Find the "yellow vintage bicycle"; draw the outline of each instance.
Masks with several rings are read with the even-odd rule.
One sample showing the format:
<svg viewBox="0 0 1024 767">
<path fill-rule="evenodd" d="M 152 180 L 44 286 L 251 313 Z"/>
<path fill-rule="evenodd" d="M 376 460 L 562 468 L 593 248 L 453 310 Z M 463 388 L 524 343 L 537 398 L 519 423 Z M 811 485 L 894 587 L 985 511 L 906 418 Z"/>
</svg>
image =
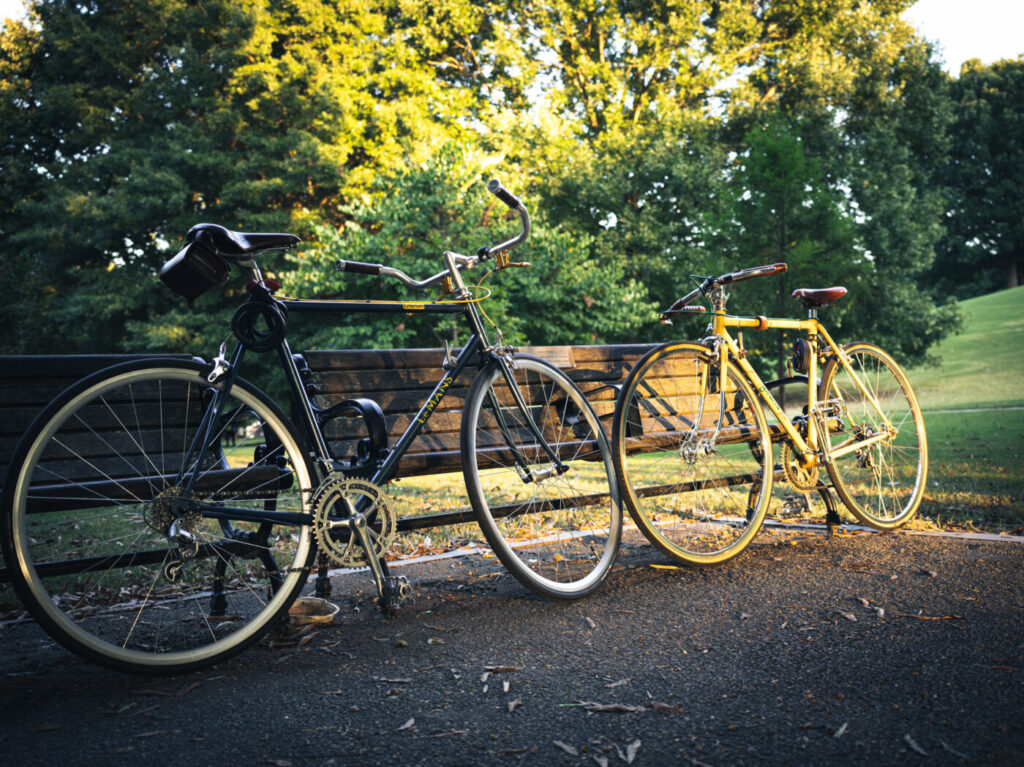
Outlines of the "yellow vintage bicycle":
<svg viewBox="0 0 1024 767">
<path fill-rule="evenodd" d="M 919 405 L 904 371 L 888 353 L 872 343 L 836 344 L 816 317 L 819 309 L 841 299 L 846 288 L 800 289 L 792 293 L 808 313 L 804 320 L 733 316 L 726 312 L 727 286 L 743 280 L 783 273 L 787 264 L 772 264 L 696 280 L 699 286 L 660 315 L 663 322 L 688 313 L 706 314 L 705 306 L 692 303 L 702 297 L 712 308 L 707 337 L 698 343 L 671 342 L 652 349 L 631 369 L 617 397 L 613 426 L 615 468 L 626 505 L 639 528 L 652 543 L 676 561 L 697 565 L 718 564 L 740 553 L 756 535 L 771 504 L 773 481 L 784 480 L 802 493 L 824 489 L 819 476 L 823 467 L 844 504 L 861 522 L 880 530 L 893 530 L 911 519 L 921 502 L 926 482 L 928 455 L 925 428 Z M 805 335 L 794 346 L 792 376 L 765 384 L 746 358 L 741 335 L 734 339 L 728 328 L 798 331 Z M 785 412 L 770 390 L 788 383 L 807 389 L 803 407 Z M 778 460 L 773 445 L 780 445 Z"/>
</svg>

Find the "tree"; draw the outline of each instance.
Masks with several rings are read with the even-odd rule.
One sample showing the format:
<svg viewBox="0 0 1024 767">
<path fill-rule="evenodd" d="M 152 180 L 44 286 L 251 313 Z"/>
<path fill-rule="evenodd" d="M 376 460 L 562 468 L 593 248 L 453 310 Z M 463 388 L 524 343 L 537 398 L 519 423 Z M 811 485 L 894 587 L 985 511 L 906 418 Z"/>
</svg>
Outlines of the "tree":
<svg viewBox="0 0 1024 767">
<path fill-rule="evenodd" d="M 950 132 L 952 139 L 951 158 L 943 178 L 953 192 L 945 219 L 947 233 L 941 244 L 938 258 L 930 274 L 936 293 L 964 298 L 1019 285 L 1024 254 L 1024 191 L 1021 184 L 1024 172 L 1024 63 L 1023 57 L 1014 60 L 1004 60 L 985 67 L 977 59 L 965 63 L 958 79 L 951 84 L 955 116 Z"/>
<path fill-rule="evenodd" d="M 923 284 L 941 236 L 944 195 L 940 173 L 947 157 L 950 111 L 945 79 L 928 46 L 899 15 L 910 3 L 906 0 L 816 2 L 812 0 L 788 0 L 770 4 L 762 19 L 770 33 L 764 38 L 762 63 L 732 95 L 727 136 L 760 121 L 770 108 L 798 123 L 804 150 L 820 162 L 825 185 L 846 198 L 845 207 L 868 266 L 853 290 L 848 310 L 830 313 L 841 322 L 844 333 L 878 342 L 907 364 L 925 361 L 930 346 L 958 327 L 958 314 L 952 304 L 936 303 Z"/>
<path fill-rule="evenodd" d="M 686 276 L 716 262 L 711 245 L 728 221 L 754 225 L 730 168 L 731 158 L 748 156 L 745 136 L 776 114 L 794 132 L 819 196 L 841 210 L 871 268 L 871 288 L 900 298 L 901 322 L 862 304 L 842 320 L 918 360 L 951 321 L 917 285 L 940 233 L 934 168 L 942 162 L 943 145 L 925 136 L 941 123 L 942 103 L 927 48 L 898 16 L 911 0 L 757 0 L 624 2 L 541 0 L 327 2 L 323 0 L 214 0 L 198 5 L 179 0 L 112 0 L 104 3 L 34 0 L 33 25 L 14 24 L 0 35 L 0 166 L 6 182 L 0 190 L 0 277 L 18 286 L 4 308 L 5 351 L 217 348 L 208 320 L 185 312 L 153 276 L 192 224 L 209 219 L 233 228 L 294 230 L 327 253 L 391 247 L 403 225 L 420 238 L 443 230 L 445 246 L 472 236 L 469 229 L 494 220 L 473 198 L 446 186 L 435 203 L 452 216 L 469 211 L 465 231 L 423 214 L 405 221 L 385 195 L 418 181 L 396 169 L 428 169 L 449 141 L 500 159 L 539 214 L 533 246 L 551 255 L 534 272 L 502 275 L 523 308 L 539 296 L 536 315 L 504 313 L 509 332 L 544 338 L 654 339 L 666 331 L 650 323 L 654 311 L 688 286 Z M 343 337 L 360 344 L 430 338 L 375 325 Z M 230 310 L 212 294 L 200 300 L 206 316 Z M 553 305 L 567 326 L 556 333 L 546 311 Z M 272 267 L 286 276 L 297 264 L 283 260 Z M 552 291 L 572 285 L 582 293 L 563 298 Z M 288 283 L 317 288 L 309 274 Z M 742 182 L 769 185 L 769 173 Z M 610 285 L 598 293 L 595 274 Z"/>
<path fill-rule="evenodd" d="M 215 0 L 198 5 L 181 0 L 111 1 L 98 4 L 39 0 L 32 4 L 31 24 L 13 23 L 0 34 L 0 115 L 6 131 L 0 142 L 0 166 L 5 182 L 0 192 L 0 248 L 4 251 L 4 275 L 27 287 L 5 311 L 4 351 L 105 350 L 125 341 L 125 326 L 169 309 L 173 297 L 160 289 L 154 270 L 181 245 L 184 233 L 203 219 L 244 230 L 290 230 L 309 236 L 318 222 L 338 224 L 342 206 L 367 187 L 376 173 L 465 130 L 459 122 L 470 94 L 436 78 L 421 34 L 416 45 L 407 44 L 404 26 L 391 23 L 399 3 Z"/>
<path fill-rule="evenodd" d="M 563 227 L 594 239 L 595 252 L 603 263 L 615 264 L 641 286 L 657 307 L 664 308 L 688 288 L 688 275 L 709 270 L 707 216 L 723 204 L 725 152 L 714 143 L 710 126 L 695 122 L 639 127 L 626 134 L 608 134 L 594 141 L 576 145 L 556 163 L 550 163 L 551 172 L 538 190 L 544 198 L 544 210 Z M 678 332 L 652 324 L 621 340 L 641 341 L 672 337 Z"/>
<path fill-rule="evenodd" d="M 426 297 L 389 278 L 360 278 L 333 272 L 336 258 L 384 263 L 420 280 L 445 268 L 441 255 L 446 249 L 472 253 L 481 245 L 499 242 L 515 231 L 519 219 L 483 190 L 486 156 L 448 143 L 428 163 L 400 168 L 379 178 L 370 194 L 347 210 L 347 221 L 339 230 L 320 230 L 320 246 L 303 251 L 292 258 L 296 268 L 287 276 L 284 287 L 305 296 L 422 300 Z M 599 343 L 613 340 L 654 319 L 654 311 L 640 286 L 624 277 L 619 265 L 593 257 L 594 240 L 547 224 L 543 210 L 536 209 L 523 197 L 534 214 L 531 238 L 512 257 L 532 263 L 532 269 L 509 269 L 491 278 L 487 266 L 466 275 L 467 285 L 486 285 L 494 294 L 480 305 L 510 343 L 553 344 L 581 342 Z M 461 319 L 438 322 L 436 318 L 354 315 L 346 321 L 317 329 L 307 343 L 326 348 L 378 348 L 441 345 L 445 339 L 460 344 Z"/>
<path fill-rule="evenodd" d="M 834 327 L 858 305 L 857 287 L 866 271 L 865 257 L 858 243 L 855 225 L 848 213 L 847 201 L 840 191 L 829 187 L 820 161 L 806 153 L 798 125 L 777 114 L 769 114 L 745 136 L 746 149 L 739 155 L 727 189 L 726 217 L 715 222 L 713 243 L 717 258 L 712 272 L 718 274 L 728 270 L 781 262 L 788 264 L 788 272 L 778 277 L 748 281 L 736 286 L 730 311 L 745 314 L 762 314 L 785 317 L 793 315 L 798 306 L 790 296 L 793 287 L 823 287 L 838 284 L 854 287 L 853 294 L 840 305 L 829 309 L 829 325 Z M 746 337 L 746 346 L 753 357 L 766 363 L 774 350 L 776 376 L 785 375 L 788 350 L 784 332 L 770 339 L 751 332 Z"/>
</svg>

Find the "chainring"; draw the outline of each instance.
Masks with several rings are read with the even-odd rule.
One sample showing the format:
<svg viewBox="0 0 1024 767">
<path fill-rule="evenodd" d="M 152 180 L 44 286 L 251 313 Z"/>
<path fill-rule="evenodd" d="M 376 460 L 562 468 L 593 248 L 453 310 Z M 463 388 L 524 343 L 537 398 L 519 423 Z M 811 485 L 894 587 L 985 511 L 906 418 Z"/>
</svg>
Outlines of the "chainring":
<svg viewBox="0 0 1024 767">
<path fill-rule="evenodd" d="M 358 537 L 353 533 L 343 536 L 331 535 L 332 529 L 332 524 L 345 519 L 346 499 L 351 510 L 365 506 L 361 513 L 368 519 L 367 531 L 372 542 L 375 556 L 379 558 L 386 553 L 395 537 L 397 526 L 397 518 L 382 488 L 365 480 L 348 478 L 336 473 L 328 477 L 315 491 L 310 502 L 314 518 L 313 529 L 320 551 L 326 554 L 338 566 L 350 568 L 368 566 L 366 552 L 360 544 Z"/>
<path fill-rule="evenodd" d="M 813 490 L 818 486 L 819 469 L 817 465 L 806 468 L 800 466 L 789 443 L 783 445 L 781 460 L 786 480 L 795 489 L 802 492 L 808 492 Z"/>
</svg>

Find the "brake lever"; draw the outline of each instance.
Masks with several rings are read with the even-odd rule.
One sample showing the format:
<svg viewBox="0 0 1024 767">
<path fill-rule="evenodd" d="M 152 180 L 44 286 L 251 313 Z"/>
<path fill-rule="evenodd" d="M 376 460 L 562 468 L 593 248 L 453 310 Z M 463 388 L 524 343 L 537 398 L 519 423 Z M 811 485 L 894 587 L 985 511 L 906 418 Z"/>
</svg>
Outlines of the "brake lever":
<svg viewBox="0 0 1024 767">
<path fill-rule="evenodd" d="M 509 267 L 518 268 L 528 268 L 533 265 L 529 262 L 516 262 L 510 261 L 510 257 L 507 251 L 500 251 L 491 253 L 495 261 L 496 267 L 499 271 Z"/>
</svg>

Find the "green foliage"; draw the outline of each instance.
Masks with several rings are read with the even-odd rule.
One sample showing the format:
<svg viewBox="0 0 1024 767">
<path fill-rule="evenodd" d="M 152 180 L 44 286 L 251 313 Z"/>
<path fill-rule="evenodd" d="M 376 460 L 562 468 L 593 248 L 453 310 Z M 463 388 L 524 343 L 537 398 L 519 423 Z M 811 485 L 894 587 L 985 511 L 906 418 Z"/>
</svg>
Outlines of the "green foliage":
<svg viewBox="0 0 1024 767">
<path fill-rule="evenodd" d="M 641 284 L 660 309 L 689 289 L 687 275 L 710 269 L 705 218 L 719 207 L 724 193 L 724 151 L 713 142 L 709 127 L 696 123 L 681 123 L 633 130 L 629 135 L 611 134 L 576 148 L 538 190 L 543 196 L 543 209 L 564 228 L 593 237 L 598 255 L 606 263 L 619 263 L 627 276 Z M 645 341 L 673 337 L 671 329 L 648 325 L 621 340 Z"/>
<path fill-rule="evenodd" d="M 347 223 L 338 230 L 320 229 L 319 246 L 290 257 L 296 267 L 286 277 L 285 289 L 299 296 L 421 300 L 425 298 L 390 277 L 360 277 L 332 270 L 336 259 L 383 263 L 420 280 L 444 269 L 443 252 L 449 249 L 472 253 L 481 245 L 498 243 L 516 232 L 519 217 L 509 215 L 505 206 L 487 195 L 482 183 L 487 158 L 448 143 L 430 161 L 418 166 L 407 166 L 378 178 L 370 193 L 346 210 Z M 466 275 L 467 285 L 485 283 L 494 294 L 481 305 L 486 314 L 501 328 L 507 341 L 518 343 L 606 342 L 655 319 L 641 286 L 624 278 L 620 265 L 593 258 L 594 239 L 575 235 L 545 223 L 543 212 L 537 212 L 529 242 L 514 253 L 513 259 L 532 262 L 531 269 L 509 269 L 491 278 L 484 268 Z M 440 346 L 446 338 L 458 344 L 466 326 L 460 318 L 355 315 L 317 331 L 309 342 L 323 348 L 370 348 Z"/>
<path fill-rule="evenodd" d="M 828 310 L 827 323 L 838 331 L 843 317 L 857 304 L 859 288 L 868 266 L 858 243 L 854 223 L 848 213 L 842 191 L 830 187 L 819 159 L 807 155 L 800 133 L 801 125 L 776 114 L 767 116 L 745 136 L 746 148 L 738 157 L 725 193 L 724 215 L 714 221 L 713 236 L 715 259 L 705 267 L 712 273 L 779 262 L 788 264 L 788 271 L 779 277 L 742 282 L 734 288 L 731 311 L 743 314 L 760 314 L 785 317 L 797 315 L 802 309 L 789 295 L 795 287 L 849 286 L 853 295 Z M 784 375 L 789 346 L 785 334 L 764 335 L 751 333 L 746 336 L 746 346 L 755 359 L 775 358 L 775 375 Z"/>
<path fill-rule="evenodd" d="M 1024 57 L 984 66 L 977 60 L 967 62 L 952 87 L 956 118 L 951 128 L 952 148 L 944 179 L 951 188 L 953 202 L 946 219 L 948 233 L 939 250 L 939 256 L 931 274 L 937 293 L 964 298 L 1019 284 L 1024 253 L 1024 194 L 1021 183 L 1024 172 L 1024 148 L 1021 141 L 1024 129 Z"/>
<path fill-rule="evenodd" d="M 34 0 L 29 24 L 14 23 L 0 32 L 0 253 L 0 277 L 6 286 L 2 351 L 212 350 L 220 342 L 240 284 L 202 296 L 194 314 L 154 279 L 191 225 L 207 219 L 240 230 L 292 230 L 305 238 L 300 257 L 268 264 L 294 293 L 386 297 L 402 295 L 396 283 L 330 273 L 332 259 L 380 260 L 419 276 L 439 271 L 444 248 L 470 251 L 516 227 L 478 185 L 491 158 L 534 213 L 535 233 L 521 255 L 534 269 L 507 271 L 487 282 L 496 295 L 484 305 L 511 339 L 547 342 L 658 340 L 683 329 L 657 326 L 653 313 L 689 288 L 687 276 L 782 259 L 792 265 L 787 284 L 748 283 L 736 295 L 736 308 L 790 314 L 776 287 L 845 283 L 853 294 L 829 314 L 844 334 L 879 341 L 907 361 L 926 358 L 929 346 L 956 326 L 955 310 L 935 302 L 921 285 L 941 234 L 947 187 L 960 183 L 941 175 L 949 149 L 950 89 L 926 46 L 899 17 L 911 0 L 780 0 L 776 2 L 668 0 L 647 3 L 540 0 L 326 2 L 322 0 L 112 0 L 103 3 Z M 455 328 L 401 317 L 359 317 L 332 328 L 306 323 L 311 344 L 364 346 L 437 344 Z M 1005 106 L 999 114 L 1014 115 L 1010 73 L 999 74 Z M 955 249 L 950 238 L 936 275 L 948 279 Z M 980 98 L 965 85 L 957 94 L 963 116 Z"/>
<path fill-rule="evenodd" d="M 178 0 L 116 1 L 93 4 L 54 0 L 32 3 L 34 26 L 15 23 L 0 33 L 0 117 L 5 127 L 0 159 L 5 184 L 0 191 L 0 244 L 6 257 L 1 276 L 23 287 L 5 307 L 6 351 L 100 350 L 125 342 L 125 327 L 175 312 L 170 294 L 155 290 L 154 270 L 179 247 L 189 227 L 204 219 L 242 230 L 292 230 L 309 235 L 317 223 L 340 222 L 339 204 L 363 190 L 380 170 L 425 152 L 442 136 L 461 136 L 460 113 L 471 94 L 438 81 L 422 47 L 407 43 L 404 26 L 391 24 L 398 4 L 212 0 L 199 5 Z M 122 301 L 109 298 L 127 287 L 130 297 Z"/>
</svg>

